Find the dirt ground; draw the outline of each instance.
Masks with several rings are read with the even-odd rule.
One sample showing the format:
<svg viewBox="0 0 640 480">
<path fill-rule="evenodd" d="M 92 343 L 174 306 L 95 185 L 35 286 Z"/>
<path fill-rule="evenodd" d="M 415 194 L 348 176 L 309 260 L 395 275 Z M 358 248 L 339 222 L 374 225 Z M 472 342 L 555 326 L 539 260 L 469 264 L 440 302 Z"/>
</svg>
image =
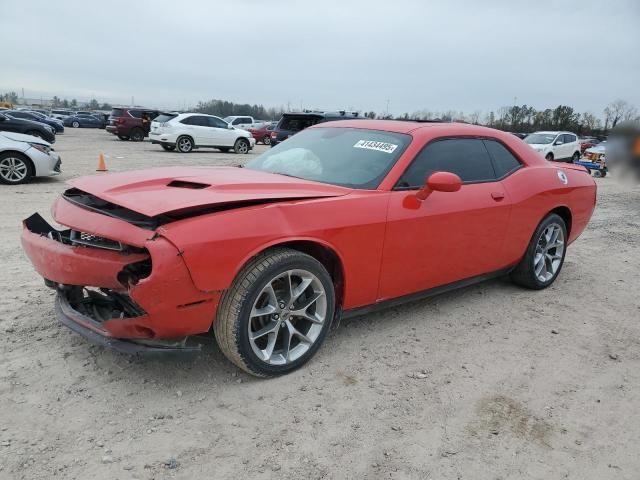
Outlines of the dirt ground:
<svg viewBox="0 0 640 480">
<path fill-rule="evenodd" d="M 99 152 L 104 152 L 109 170 L 188 164 L 233 164 L 253 158 L 263 147 L 244 157 L 207 150 L 186 155 L 168 153 L 148 143 L 122 142 L 101 130 L 69 130 L 55 144 L 63 159 L 63 175 L 22 186 L 0 188 L 0 253 L 2 257 L 0 313 L 0 479 L 196 479 L 201 478 L 384 479 L 640 479 L 640 274 L 640 190 L 620 186 L 613 178 L 598 179 L 598 207 L 588 230 L 569 248 L 563 271 L 551 289 L 528 292 L 501 279 L 342 323 L 307 366 L 283 379 L 258 380 L 241 373 L 224 358 L 213 341 L 195 358 L 134 359 L 91 345 L 55 322 L 52 296 L 19 248 L 20 221 L 35 211 L 48 215 L 51 202 L 65 187 L 65 179 L 94 172 Z"/>
</svg>

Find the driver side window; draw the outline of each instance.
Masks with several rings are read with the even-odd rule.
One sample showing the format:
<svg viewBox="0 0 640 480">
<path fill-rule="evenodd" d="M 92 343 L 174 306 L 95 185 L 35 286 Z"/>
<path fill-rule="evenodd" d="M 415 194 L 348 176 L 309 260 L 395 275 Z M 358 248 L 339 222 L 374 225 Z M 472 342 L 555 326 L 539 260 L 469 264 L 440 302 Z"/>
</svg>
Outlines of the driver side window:
<svg viewBox="0 0 640 480">
<path fill-rule="evenodd" d="M 429 176 L 436 171 L 452 172 L 458 175 L 464 183 L 476 183 L 496 180 L 496 175 L 489 155 L 481 139 L 459 138 L 437 140 L 427 145 L 415 158 L 403 175 L 398 183 L 396 188 L 401 190 L 418 189 L 422 187 Z"/>
<path fill-rule="evenodd" d="M 220 119 L 215 117 L 208 117 L 209 125 L 210 127 L 217 128 L 227 129 L 227 123 Z"/>
</svg>

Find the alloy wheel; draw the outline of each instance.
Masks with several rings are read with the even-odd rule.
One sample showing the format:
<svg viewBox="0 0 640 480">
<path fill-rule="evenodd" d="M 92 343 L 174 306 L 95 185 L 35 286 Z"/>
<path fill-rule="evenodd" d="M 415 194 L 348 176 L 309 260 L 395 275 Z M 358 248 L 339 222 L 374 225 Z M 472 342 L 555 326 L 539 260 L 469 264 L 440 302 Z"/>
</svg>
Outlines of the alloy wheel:
<svg viewBox="0 0 640 480">
<path fill-rule="evenodd" d="M 72 127 L 77 128 L 79 128 L 80 125 L 79 122 L 75 121 L 72 123 Z"/>
<path fill-rule="evenodd" d="M 543 282 L 547 282 L 553 278 L 562 264 L 565 246 L 564 235 L 562 227 L 556 223 L 551 223 L 545 229 L 540 236 L 537 243 L 533 260 L 534 264 L 534 272 L 539 281 Z"/>
<path fill-rule="evenodd" d="M 236 147 L 236 152 L 241 154 L 245 154 L 248 153 L 249 147 L 248 142 L 245 140 L 240 140 L 239 142 L 238 140 L 238 144 Z"/>
<path fill-rule="evenodd" d="M 325 289 L 318 277 L 306 270 L 296 269 L 284 272 L 271 279 L 257 296 L 250 313 L 248 333 L 251 348 L 258 358 L 264 362 L 273 365 L 285 365 L 293 362 L 303 356 L 316 341 L 320 335 L 327 316 L 327 301 Z"/>
<path fill-rule="evenodd" d="M 178 147 L 180 151 L 186 153 L 186 152 L 190 152 L 192 148 L 192 144 L 191 140 L 185 137 L 178 140 Z"/>
<path fill-rule="evenodd" d="M 18 183 L 24 180 L 28 174 L 28 168 L 26 164 L 22 159 L 14 157 L 7 157 L 0 160 L 0 176 L 9 183 Z"/>
</svg>

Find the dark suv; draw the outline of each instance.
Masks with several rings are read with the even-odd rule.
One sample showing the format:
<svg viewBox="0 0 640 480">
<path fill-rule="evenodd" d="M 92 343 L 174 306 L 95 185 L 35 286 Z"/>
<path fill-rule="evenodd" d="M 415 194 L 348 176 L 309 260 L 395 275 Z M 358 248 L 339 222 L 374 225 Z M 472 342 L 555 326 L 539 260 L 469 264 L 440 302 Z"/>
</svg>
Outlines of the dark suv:
<svg viewBox="0 0 640 480">
<path fill-rule="evenodd" d="M 284 113 L 277 125 L 270 135 L 270 142 L 272 147 L 285 140 L 296 133 L 311 126 L 316 124 L 330 121 L 356 119 L 363 119 L 366 117 L 360 116 L 358 112 L 350 112 L 342 111 L 334 112 L 312 111 L 306 111 L 297 113 Z"/>
<path fill-rule="evenodd" d="M 156 110 L 137 107 L 117 107 L 112 109 L 106 128 L 107 131 L 117 136 L 121 140 L 143 141 L 149 134 L 151 121 L 160 113 Z"/>
</svg>

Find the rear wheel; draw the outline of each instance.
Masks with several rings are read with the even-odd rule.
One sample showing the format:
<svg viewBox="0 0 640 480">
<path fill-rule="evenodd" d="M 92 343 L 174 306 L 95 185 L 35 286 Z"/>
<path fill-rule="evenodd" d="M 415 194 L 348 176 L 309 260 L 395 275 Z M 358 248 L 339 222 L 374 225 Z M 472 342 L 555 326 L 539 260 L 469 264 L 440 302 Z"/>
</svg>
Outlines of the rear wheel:
<svg viewBox="0 0 640 480">
<path fill-rule="evenodd" d="M 33 175 L 31 164 L 25 156 L 16 152 L 7 152 L 0 154 L 0 182 L 5 184 L 16 185 L 27 182 Z"/>
<path fill-rule="evenodd" d="M 176 147 L 178 152 L 183 153 L 188 153 L 192 151 L 194 146 L 193 140 L 190 137 L 186 136 L 181 136 L 183 137 L 179 137 L 176 143 Z"/>
<path fill-rule="evenodd" d="M 230 148 L 228 147 L 221 147 L 217 148 L 222 152 L 225 153 L 229 152 Z"/>
<path fill-rule="evenodd" d="M 580 160 L 580 153 L 576 151 L 573 155 L 571 161 L 573 163 L 574 163 Z"/>
<path fill-rule="evenodd" d="M 73 121 L 72 123 L 72 127 L 74 128 L 78 128 L 80 127 L 80 123 L 77 121 Z"/>
<path fill-rule="evenodd" d="M 552 153 L 551 152 L 547 154 L 545 158 L 546 158 L 547 161 L 553 161 L 554 159 L 554 157 Z"/>
<path fill-rule="evenodd" d="M 271 141 L 270 136 L 265 136 L 267 137 L 264 137 L 263 143 L 266 145 L 270 145 L 271 143 Z"/>
<path fill-rule="evenodd" d="M 272 377 L 288 373 L 300 367 L 314 355 L 326 337 L 334 314 L 335 302 L 334 287 L 330 276 L 324 266 L 313 257 L 294 250 L 278 248 L 258 255 L 243 268 L 225 294 L 220 306 L 214 325 L 215 337 L 222 351 L 229 360 L 253 376 Z"/>
<path fill-rule="evenodd" d="M 135 142 L 139 142 L 144 140 L 144 131 L 140 128 L 135 128 L 131 131 L 130 135 L 130 139 Z"/>
<path fill-rule="evenodd" d="M 164 145 L 163 143 L 162 148 L 166 151 L 171 151 L 175 150 L 175 146 L 173 145 Z"/>
<path fill-rule="evenodd" d="M 236 154 L 247 154 L 249 151 L 249 141 L 244 138 L 240 138 L 238 139 L 237 139 L 234 145 L 234 150 Z"/>
<path fill-rule="evenodd" d="M 123 141 L 128 141 L 130 137 L 122 135 L 118 135 L 118 138 Z"/>
<path fill-rule="evenodd" d="M 601 175 L 602 178 L 606 177 L 607 173 L 607 171 L 608 170 L 604 169 L 600 171 Z"/>
<path fill-rule="evenodd" d="M 511 274 L 511 278 L 515 283 L 531 289 L 543 289 L 551 285 L 557 277 L 563 265 L 566 252 L 567 232 L 565 221 L 558 214 L 550 214 L 539 224 L 521 261 Z"/>
</svg>

